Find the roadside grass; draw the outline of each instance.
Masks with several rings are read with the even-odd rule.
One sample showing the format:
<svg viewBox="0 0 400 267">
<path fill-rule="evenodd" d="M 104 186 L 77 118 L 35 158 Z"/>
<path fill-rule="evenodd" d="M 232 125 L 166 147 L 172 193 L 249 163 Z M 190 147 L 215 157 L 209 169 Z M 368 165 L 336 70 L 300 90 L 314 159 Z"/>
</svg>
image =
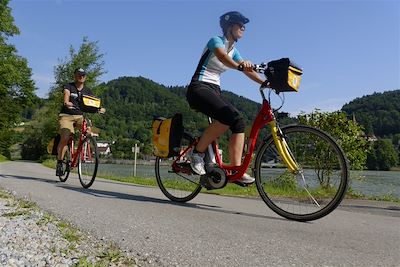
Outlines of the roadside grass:
<svg viewBox="0 0 400 267">
<path fill-rule="evenodd" d="M 0 154 L 0 162 L 4 162 L 9 160 L 4 156 Z"/>
<path fill-rule="evenodd" d="M 215 190 L 206 190 L 204 187 L 201 192 L 211 194 L 227 196 L 246 197 L 259 197 L 258 190 L 254 184 L 250 186 L 246 187 L 241 187 L 237 185 L 233 184 L 227 184 L 224 188 Z M 124 177 L 115 175 L 100 175 L 99 178 L 121 182 L 125 183 L 142 185 L 149 186 L 158 186 L 155 178 L 134 177 L 132 176 L 128 177 Z M 382 196 L 367 196 L 354 191 L 350 187 L 346 193 L 345 198 L 354 199 L 362 199 L 393 202 L 400 203 L 400 198 L 397 198 L 390 194 Z M 290 190 L 275 189 L 269 192 L 274 195 L 279 196 L 303 197 L 307 196 L 305 192 L 301 192 Z M 48 159 L 43 162 L 43 166 L 44 165 L 51 168 L 55 168 L 56 160 Z M 316 191 L 318 192 L 313 192 L 318 196 L 322 196 L 326 193 Z M 181 186 L 184 188 L 184 185 Z"/>
<path fill-rule="evenodd" d="M 79 256 L 79 261 L 73 266 L 137 266 L 136 262 L 142 260 L 135 260 L 126 257 L 122 251 L 113 243 L 106 244 L 87 239 L 81 230 L 62 220 L 46 212 L 41 211 L 41 216 L 36 220 L 36 225 L 41 226 L 52 224 L 57 227 L 60 233 L 60 236 L 67 241 L 67 246 L 62 248 L 54 246 L 49 247 L 49 252 L 53 254 L 62 254 L 67 257 L 76 258 L 76 254 L 80 252 L 80 245 L 85 242 L 91 247 L 91 251 L 85 251 L 86 255 Z M 11 220 L 20 216 L 26 217 L 31 215 L 34 210 L 40 210 L 38 206 L 33 202 L 23 199 L 18 198 L 1 188 L 0 189 L 0 198 L 9 202 L 5 205 L 13 208 L 11 212 L 7 212 L 0 215 Z"/>
</svg>

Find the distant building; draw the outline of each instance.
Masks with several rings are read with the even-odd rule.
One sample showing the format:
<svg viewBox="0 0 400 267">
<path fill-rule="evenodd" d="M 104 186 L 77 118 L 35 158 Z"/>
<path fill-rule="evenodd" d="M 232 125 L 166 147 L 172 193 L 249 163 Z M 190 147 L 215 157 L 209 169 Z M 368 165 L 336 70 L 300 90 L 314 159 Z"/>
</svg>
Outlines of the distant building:
<svg viewBox="0 0 400 267">
<path fill-rule="evenodd" d="M 361 136 L 365 138 L 368 142 L 374 142 L 378 140 L 378 138 L 373 134 L 369 135 L 367 134 L 363 131 L 362 130 Z M 356 118 L 355 113 L 353 113 L 352 116 L 352 121 L 356 124 L 358 124 Z"/>
<path fill-rule="evenodd" d="M 110 143 L 111 142 L 105 141 L 98 141 L 97 143 L 98 151 L 100 155 L 106 155 L 106 156 L 110 154 L 111 154 Z"/>
</svg>

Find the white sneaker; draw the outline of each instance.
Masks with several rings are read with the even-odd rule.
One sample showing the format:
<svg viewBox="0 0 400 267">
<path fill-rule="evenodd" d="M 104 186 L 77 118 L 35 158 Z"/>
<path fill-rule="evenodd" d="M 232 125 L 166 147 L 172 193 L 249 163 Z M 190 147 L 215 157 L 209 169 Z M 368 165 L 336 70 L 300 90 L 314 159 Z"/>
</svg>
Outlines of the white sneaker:
<svg viewBox="0 0 400 267">
<path fill-rule="evenodd" d="M 195 153 L 191 152 L 189 156 L 190 164 L 192 169 L 195 173 L 199 175 L 203 175 L 206 174 L 204 160 L 204 153 Z"/>
<path fill-rule="evenodd" d="M 241 179 L 237 181 L 247 184 L 251 184 L 255 182 L 255 178 L 252 177 L 246 173 L 241 177 Z"/>
</svg>

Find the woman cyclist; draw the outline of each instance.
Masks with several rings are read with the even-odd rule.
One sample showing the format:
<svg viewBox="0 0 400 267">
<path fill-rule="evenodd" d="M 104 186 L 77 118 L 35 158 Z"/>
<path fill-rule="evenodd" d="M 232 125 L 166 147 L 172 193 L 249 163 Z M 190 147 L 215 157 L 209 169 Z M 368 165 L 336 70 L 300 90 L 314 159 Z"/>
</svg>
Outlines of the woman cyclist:
<svg viewBox="0 0 400 267">
<path fill-rule="evenodd" d="M 260 84 L 265 81 L 252 69 L 252 63 L 247 60 L 243 60 L 239 52 L 234 45 L 242 37 L 245 30 L 245 25 L 250 20 L 237 11 L 232 11 L 226 13 L 220 17 L 220 25 L 223 32 L 223 36 L 216 36 L 210 39 L 203 52 L 199 63 L 188 88 L 186 96 L 191 108 L 201 112 L 214 120 L 204 132 L 190 156 L 191 166 L 194 172 L 200 175 L 205 174 L 204 153 L 209 145 L 221 135 L 229 129 L 233 132 L 229 141 L 229 153 L 230 163 L 233 167 L 241 165 L 242 155 L 244 140 L 245 121 L 236 108 L 221 96 L 220 81 L 220 75 L 229 68 L 234 69 L 241 69 L 251 79 Z M 241 182 L 249 184 L 254 182 L 254 178 L 246 174 L 242 177 Z"/>
</svg>

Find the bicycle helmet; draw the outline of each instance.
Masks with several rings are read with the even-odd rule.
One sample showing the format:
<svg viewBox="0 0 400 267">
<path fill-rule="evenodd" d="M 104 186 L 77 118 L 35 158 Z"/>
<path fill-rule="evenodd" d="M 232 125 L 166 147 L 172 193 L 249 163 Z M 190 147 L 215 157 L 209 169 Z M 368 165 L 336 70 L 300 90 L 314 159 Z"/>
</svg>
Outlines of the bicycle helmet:
<svg viewBox="0 0 400 267">
<path fill-rule="evenodd" d="M 239 12 L 235 11 L 231 11 L 224 14 L 220 17 L 220 24 L 221 28 L 225 31 L 225 29 L 234 24 L 239 23 L 245 24 L 249 22 L 249 19 L 247 18 Z"/>
</svg>

